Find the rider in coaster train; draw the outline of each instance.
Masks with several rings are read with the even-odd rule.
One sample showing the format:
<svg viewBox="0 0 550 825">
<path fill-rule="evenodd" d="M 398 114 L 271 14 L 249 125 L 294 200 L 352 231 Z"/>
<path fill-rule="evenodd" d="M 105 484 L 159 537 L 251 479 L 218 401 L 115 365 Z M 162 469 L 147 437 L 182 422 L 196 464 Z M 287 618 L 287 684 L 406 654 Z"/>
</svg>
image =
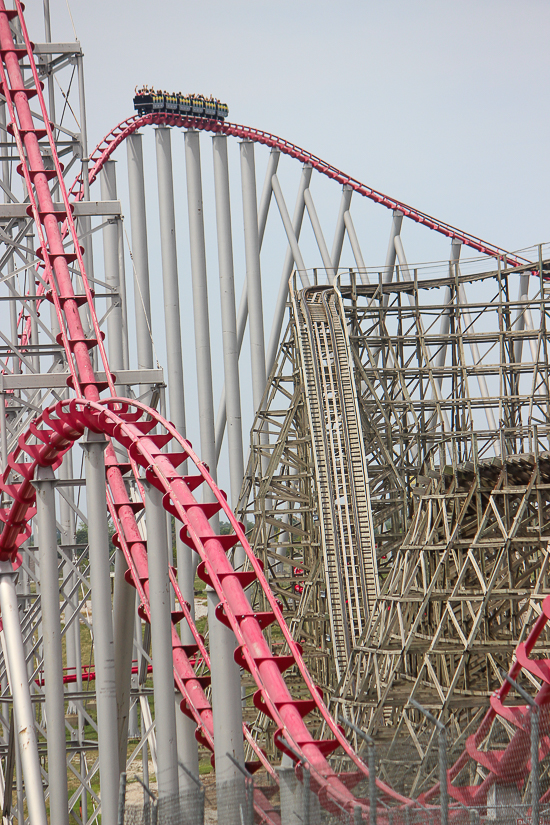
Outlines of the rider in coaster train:
<svg viewBox="0 0 550 825">
<path fill-rule="evenodd" d="M 172 115 L 199 117 L 211 120 L 223 120 L 228 117 L 228 106 L 212 96 L 207 97 L 193 94 L 171 93 L 157 90 L 145 85 L 140 88 L 135 86 L 134 107 L 140 116 L 152 113 L 164 113 Z"/>
</svg>

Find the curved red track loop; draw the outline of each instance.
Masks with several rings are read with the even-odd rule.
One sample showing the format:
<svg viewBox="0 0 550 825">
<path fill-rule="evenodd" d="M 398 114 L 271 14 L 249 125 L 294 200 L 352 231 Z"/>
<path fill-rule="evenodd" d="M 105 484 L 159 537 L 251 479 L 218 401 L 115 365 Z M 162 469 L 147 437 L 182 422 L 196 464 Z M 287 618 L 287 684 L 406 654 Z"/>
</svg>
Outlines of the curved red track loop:
<svg viewBox="0 0 550 825">
<path fill-rule="evenodd" d="M 309 675 L 301 658 L 299 647 L 290 636 L 279 608 L 270 591 L 261 569 L 246 540 L 243 527 L 236 520 L 224 496 L 215 485 L 205 466 L 171 424 L 144 405 L 121 398 L 95 402 L 78 399 L 60 402 L 42 413 L 22 436 L 9 466 L 24 477 L 18 485 L 10 485 L 10 491 L 15 500 L 12 511 L 17 511 L 37 467 L 57 464 L 60 457 L 86 429 L 106 434 L 123 445 L 137 464 L 145 470 L 146 477 L 164 492 L 165 508 L 183 522 L 182 535 L 200 554 L 207 574 L 220 598 L 220 615 L 234 630 L 247 666 L 258 684 L 257 705 L 272 717 L 279 727 L 278 742 L 283 737 L 311 767 L 314 782 L 326 804 L 334 803 L 351 810 L 357 801 L 328 765 L 324 754 L 341 744 L 366 776 L 367 770 L 330 716 Z M 209 706 L 204 708 L 202 686 L 177 638 L 174 648 L 175 682 L 183 695 L 191 698 L 195 711 L 189 707 L 205 739 L 211 726 Z M 273 609 L 273 616 L 254 614 L 243 589 L 241 574 L 234 571 L 226 555 L 229 545 L 241 541 Z M 197 477 L 190 484 L 176 469 L 184 457 L 193 462 L 204 482 L 210 486 L 235 531 L 235 536 L 230 539 L 215 535 L 208 521 L 213 513 L 208 505 L 200 505 L 192 495 L 190 487 L 196 487 Z M 143 601 L 147 605 L 148 587 L 145 541 L 128 538 L 127 522 L 118 536 Z M 287 667 L 296 664 L 302 673 L 311 698 L 306 707 L 291 697 L 281 672 L 282 663 Z M 290 648 L 290 656 L 286 659 L 272 654 L 262 633 L 262 627 L 272 620 L 278 621 Z M 312 739 L 302 717 L 313 708 L 318 709 L 335 736 L 334 740 L 319 742 Z M 0 537 L 4 557 L 14 559 L 20 536 L 13 523 L 11 546 L 7 541 L 7 530 Z M 116 480 L 111 486 L 110 503 L 119 528 L 124 505 L 116 501 Z M 379 782 L 379 790 L 389 799 L 405 804 L 409 801 Z M 149 434 L 158 423 L 170 439 Z M 162 453 L 160 449 L 173 440 L 176 452 Z M 23 466 L 19 461 L 23 454 L 33 460 Z M 107 463 L 107 478 L 110 484 L 112 468 Z M 0 486 L 5 487 L 8 475 L 6 470 Z"/>
</svg>

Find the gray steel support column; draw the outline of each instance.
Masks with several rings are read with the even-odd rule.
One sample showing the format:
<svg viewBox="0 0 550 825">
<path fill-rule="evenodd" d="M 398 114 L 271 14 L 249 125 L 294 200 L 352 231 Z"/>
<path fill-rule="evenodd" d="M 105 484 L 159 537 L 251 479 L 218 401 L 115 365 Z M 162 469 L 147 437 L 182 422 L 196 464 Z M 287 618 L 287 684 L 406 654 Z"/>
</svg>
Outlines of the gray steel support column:
<svg viewBox="0 0 550 825">
<path fill-rule="evenodd" d="M 389 283 L 393 280 L 394 271 L 395 267 L 396 255 L 395 238 L 400 235 L 403 218 L 403 213 L 398 210 L 394 210 L 386 260 L 383 272 L 382 280 L 384 284 Z M 383 305 L 387 305 L 389 297 L 388 295 L 383 295 Z"/>
<path fill-rule="evenodd" d="M 51 121 L 55 123 L 55 98 L 54 89 L 55 91 L 53 72 L 49 71 L 47 75 L 48 77 L 48 115 Z M 45 39 L 46 42 L 51 42 L 50 4 L 48 0 L 44 0 L 44 17 Z"/>
<path fill-rule="evenodd" d="M 215 427 L 216 461 L 219 461 L 226 423 L 226 389 L 224 384 L 221 392 L 220 401 L 216 418 Z M 245 280 L 237 313 L 237 343 L 238 355 L 240 356 L 245 331 L 248 318 L 248 305 L 246 285 L 246 280 Z"/>
<path fill-rule="evenodd" d="M 118 241 L 119 275 L 121 304 L 122 320 L 123 350 L 123 369 L 129 369 L 128 319 L 125 269 L 123 224 L 122 220 L 119 216 L 116 221 Z"/>
<path fill-rule="evenodd" d="M 134 281 L 134 295 L 136 327 L 138 369 L 149 369 L 153 367 L 153 358 L 151 334 L 151 317 L 146 214 L 143 163 L 142 134 L 135 133 L 127 138 L 128 170 L 133 262 L 135 274 Z"/>
<path fill-rule="evenodd" d="M 7 425 L 6 404 L 9 396 L 4 392 L 0 392 L 0 447 L 2 471 L 3 473 L 7 466 L 8 450 L 8 438 Z"/>
<path fill-rule="evenodd" d="M 333 245 L 330 257 L 336 274 L 339 267 L 345 232 L 345 214 L 349 213 L 349 209 L 353 192 L 352 188 L 347 184 L 343 186 L 340 207 L 335 230 Z"/>
<path fill-rule="evenodd" d="M 304 193 L 304 197 L 310 219 L 314 233 L 327 275 L 328 281 L 333 284 L 336 272 L 327 248 L 320 224 L 309 188 Z"/>
<path fill-rule="evenodd" d="M 30 265 L 28 271 L 29 296 L 36 296 L 36 282 L 35 267 L 31 264 L 35 259 L 33 226 L 30 222 L 26 236 L 27 253 L 26 255 L 27 261 Z M 31 332 L 30 341 L 33 347 L 39 344 L 39 337 L 37 315 L 37 304 L 34 300 L 30 302 L 30 313 Z M 31 356 L 31 362 L 35 371 L 40 373 L 40 358 L 37 352 Z"/>
<path fill-rule="evenodd" d="M 521 273 L 519 281 L 518 301 L 528 301 L 529 282 L 532 277 L 530 273 Z M 526 326 L 526 310 L 519 306 L 516 313 L 515 326 L 517 332 L 522 332 Z M 514 344 L 514 359 L 516 363 L 520 363 L 522 359 L 523 343 L 523 339 L 519 339 Z"/>
<path fill-rule="evenodd" d="M 242 723 L 242 704 L 239 669 L 234 659 L 235 638 L 231 630 L 220 623 L 215 616 L 215 609 L 219 600 L 215 591 L 208 587 L 207 592 L 208 619 L 212 683 L 212 697 L 218 813 L 219 821 L 227 825 L 242 825 L 237 806 L 230 805 L 229 795 L 238 796 L 234 791 L 242 786 L 242 794 L 244 799 L 244 776 L 231 760 L 228 754 L 244 768 L 244 753 Z"/>
<path fill-rule="evenodd" d="M 123 354 L 123 334 L 122 301 L 120 286 L 117 218 L 108 219 L 107 225 L 103 229 L 104 263 L 106 284 L 112 289 L 114 293 L 110 300 L 110 313 L 107 318 L 107 327 L 109 362 L 110 366 L 115 372 L 123 368 L 124 361 Z M 105 201 L 117 201 L 117 193 L 115 165 L 116 161 L 110 160 L 105 163 L 100 173 L 101 189 L 101 198 Z"/>
<path fill-rule="evenodd" d="M 80 141 L 82 149 L 82 178 L 85 202 L 90 200 L 89 171 L 89 162 L 87 146 L 87 127 L 83 62 L 83 57 L 81 53 L 76 58 L 79 98 Z M 80 219 L 84 241 L 84 262 L 88 278 L 93 282 L 94 274 L 93 249 L 93 239 L 91 233 L 91 217 L 85 216 Z M 85 332 L 89 334 L 90 328 L 85 306 L 80 308 L 80 313 Z M 97 350 L 91 350 L 90 356 L 95 364 L 98 356 Z"/>
<path fill-rule="evenodd" d="M 117 717 L 118 760 L 119 772 L 126 771 L 126 762 L 130 708 L 131 674 L 133 647 L 136 591 L 125 579 L 125 574 L 128 568 L 123 554 L 120 550 L 116 552 L 113 609 L 113 636 Z M 119 252 L 119 218 L 110 221 L 103 231 L 105 271 L 106 282 L 117 294 L 111 298 L 111 312 L 107 319 L 109 354 L 110 367 L 116 372 L 124 367 L 124 335 L 123 300 L 120 274 L 121 264 Z M 115 161 L 107 161 L 101 172 L 101 196 L 103 200 L 117 200 L 116 168 Z M 119 395 L 127 395 L 126 387 L 118 387 Z"/>
<path fill-rule="evenodd" d="M 44 652 L 44 685 L 47 728 L 47 747 L 50 814 L 51 821 L 63 825 L 69 823 L 65 723 L 60 608 L 60 601 L 55 494 L 56 481 L 52 469 L 39 467 L 33 486 L 37 489 L 36 498 L 40 567 L 40 587 L 42 628 Z"/>
<path fill-rule="evenodd" d="M 289 283 L 295 259 L 293 253 L 292 246 L 289 244 L 285 257 L 279 290 L 276 303 L 266 358 L 266 373 L 270 374 L 278 352 L 279 342 L 288 296 Z M 312 172 L 312 167 L 308 165 L 303 165 L 292 223 L 293 234 L 297 245 L 301 230 L 305 208 L 304 192 L 309 188 Z"/>
<path fill-rule="evenodd" d="M 143 481 L 146 495 L 147 540 L 149 580 L 149 598 L 151 617 L 151 635 L 153 667 L 154 702 L 157 749 L 157 775 L 159 800 L 178 793 L 177 739 L 176 726 L 174 681 L 171 638 L 172 631 L 170 597 L 170 587 L 168 565 L 166 520 L 162 500 L 162 493 L 147 481 Z"/>
<path fill-rule="evenodd" d="M 66 664 L 68 668 L 74 668 L 76 679 L 75 683 L 66 686 L 69 693 L 76 692 L 82 688 L 81 675 L 81 661 L 80 628 L 78 617 L 74 618 L 78 603 L 78 589 L 75 595 L 68 598 L 65 613 Z M 59 496 L 59 518 L 61 529 L 61 544 L 69 546 L 76 543 L 76 531 L 74 511 L 66 499 L 73 500 L 73 487 L 64 487 L 65 496 Z M 64 456 L 58 471 L 59 480 L 68 480 L 73 478 L 72 451 L 68 451 Z M 76 575 L 73 571 L 67 574 L 67 589 L 70 593 L 76 585 Z M 75 556 L 75 550 L 67 548 L 66 553 L 72 561 Z M 73 702 L 69 702 L 69 712 L 73 713 L 78 710 Z"/>
<path fill-rule="evenodd" d="M 400 271 L 403 281 L 407 281 L 411 282 L 414 280 L 411 276 L 409 267 L 400 235 L 396 236 L 394 241 L 397 257 L 399 263 Z M 415 301 L 414 297 L 409 294 L 409 303 L 413 306 Z"/>
<path fill-rule="evenodd" d="M 10 329 L 11 337 L 13 342 L 18 342 L 18 314 L 16 300 L 11 300 L 9 308 L 10 318 Z M 17 286 L 16 275 L 6 281 L 7 285 L 13 299 L 18 293 Z M 18 374 L 22 372 L 19 356 L 15 351 L 12 361 L 13 372 Z M 11 254 L 7 262 L 7 272 L 11 273 L 15 270 L 14 263 L 14 258 Z"/>
<path fill-rule="evenodd" d="M 276 148 L 272 148 L 269 156 L 263 188 L 258 209 L 258 230 L 259 248 L 261 249 L 267 221 L 268 213 L 272 195 L 272 177 L 276 174 L 280 157 L 280 150 Z"/>
<path fill-rule="evenodd" d="M 14 713 L 26 792 L 29 820 L 32 825 L 47 825 L 44 795 L 38 752 L 38 745 L 34 714 L 29 687 L 26 661 L 21 631 L 15 584 L 16 574 L 10 561 L 0 561 L 0 609 L 2 618 L 4 641 L 7 654 L 6 659 L 11 690 L 14 702 Z"/>
<path fill-rule="evenodd" d="M 258 211 L 258 233 L 260 250 L 262 245 L 272 193 L 272 177 L 276 172 L 280 156 L 280 151 L 273 147 L 269 157 L 262 194 Z M 219 405 L 215 425 L 216 453 L 216 460 L 219 460 L 226 423 L 226 392 L 224 383 L 221 391 Z M 241 349 L 248 316 L 248 305 L 247 284 L 245 278 L 237 315 L 237 349 L 239 357 Z"/>
<path fill-rule="evenodd" d="M 115 675 L 117 716 L 118 762 L 120 772 L 125 772 L 126 764 L 130 707 L 130 696 L 132 680 L 132 658 L 133 652 L 136 591 L 125 579 L 125 574 L 128 567 L 122 550 L 116 550 L 113 610 L 113 638 L 115 665 Z"/>
<path fill-rule="evenodd" d="M 266 383 L 266 372 L 261 275 L 259 251 L 258 219 L 254 151 L 254 142 L 244 140 L 240 145 L 241 170 L 246 267 L 249 325 L 253 399 L 254 409 L 259 410 Z"/>
<path fill-rule="evenodd" d="M 215 446 L 208 307 L 206 273 L 199 134 L 189 130 L 185 135 L 188 203 L 195 331 L 201 441 L 201 452 L 215 477 L 216 457 Z M 234 644 L 233 634 L 224 635 L 221 631 L 226 630 L 213 615 L 217 601 L 215 593 L 210 595 L 208 602 L 213 691 L 214 722 L 216 741 L 216 770 L 217 784 L 233 777 L 236 769 L 226 755 L 236 753 L 243 753 L 242 740 L 242 719 L 239 672 L 233 658 Z M 229 697 L 236 697 L 236 709 L 225 712 Z M 218 799 L 218 805 L 225 802 L 222 794 Z M 234 823 L 225 821 L 229 825 L 241 825 L 238 821 Z"/>
<path fill-rule="evenodd" d="M 303 821 L 303 786 L 297 779 L 294 766 L 281 766 L 276 769 L 279 777 L 281 816 L 281 825 L 302 825 Z"/>
<path fill-rule="evenodd" d="M 344 213 L 344 221 L 356 263 L 362 284 L 369 284 L 369 279 L 354 225 L 349 211 Z"/>
<path fill-rule="evenodd" d="M 167 380 L 169 400 L 170 419 L 184 437 L 186 431 L 180 311 L 174 201 L 170 128 L 166 127 L 155 128 L 160 228 L 163 284 L 165 333 L 167 354 Z"/>
<path fill-rule="evenodd" d="M 83 154 L 83 164 L 82 175 L 84 194 L 84 199 L 89 201 L 90 197 L 90 191 L 88 171 L 87 133 L 87 120 L 86 115 L 85 92 L 83 61 L 83 55 L 81 54 L 76 57 L 79 94 L 79 106 L 81 138 L 81 142 Z"/>
<path fill-rule="evenodd" d="M 462 244 L 453 238 L 451 245 L 451 255 L 450 260 L 451 274 L 454 267 L 458 262 L 460 255 Z M 444 337 L 448 335 L 450 327 L 450 306 L 449 309 L 445 310 L 441 318 L 440 329 L 440 336 Z M 440 370 L 445 364 L 447 348 L 447 344 L 443 344 L 436 356 L 435 361 L 435 367 Z M 449 287 L 446 287 L 444 292 L 443 305 L 450 305 L 451 299 L 451 291 Z M 439 374 L 436 378 L 440 388 L 442 384 L 443 376 Z"/>
<path fill-rule="evenodd" d="M 235 301 L 232 236 L 227 146 L 227 136 L 218 135 L 213 138 L 214 178 L 215 188 L 220 290 L 224 368 L 224 376 L 231 498 L 229 499 L 233 510 L 237 505 L 244 474 L 244 467 L 240 389 Z M 244 552 L 241 547 L 240 558 L 235 560 L 237 566 L 241 566 L 244 561 Z"/>
<path fill-rule="evenodd" d="M 169 399 L 170 419 L 182 435 L 186 436 L 186 427 L 180 309 L 174 201 L 172 161 L 170 129 L 166 127 L 160 127 L 155 130 L 161 247 L 166 348 L 167 354 L 167 380 Z M 194 552 L 181 541 L 179 529 L 176 529 L 176 544 L 178 579 L 184 597 L 194 609 L 194 580 L 196 561 Z M 187 624 L 183 621 L 180 626 L 183 643 L 192 643 L 193 639 Z"/>
<path fill-rule="evenodd" d="M 85 453 L 85 468 L 87 507 L 88 512 L 90 579 L 94 636 L 94 655 L 96 679 L 97 713 L 102 822 L 106 825 L 116 825 L 118 805 L 119 763 L 114 646 L 112 616 L 109 545 L 105 496 L 106 490 L 104 452 L 107 442 L 101 437 L 89 432 L 89 440 L 81 443 Z"/>
<path fill-rule="evenodd" d="M 201 450 L 201 458 L 208 464 L 211 473 L 215 478 L 216 470 L 211 354 L 210 344 L 206 260 L 204 229 L 199 133 L 195 131 L 186 131 L 185 136 L 185 145 L 190 243 L 196 358 Z M 209 488 L 205 488 L 205 496 L 210 493 Z"/>
<path fill-rule="evenodd" d="M 196 726 L 193 720 L 189 719 L 180 709 L 181 702 L 183 698 L 181 694 L 177 691 L 175 702 L 175 714 L 177 738 L 177 750 L 179 785 L 180 794 L 181 793 L 194 788 L 195 784 L 190 778 L 188 774 L 179 765 L 180 762 L 195 777 L 199 777 L 199 766 L 198 745 L 195 735 Z"/>
<path fill-rule="evenodd" d="M 303 259 L 299 248 L 298 243 L 288 212 L 277 176 L 275 174 L 272 180 L 273 190 L 277 203 L 281 217 L 289 243 L 297 270 L 304 288 L 310 285 L 309 279 Z"/>
<path fill-rule="evenodd" d="M 396 258 L 395 238 L 400 235 L 403 219 L 403 213 L 398 210 L 394 210 L 392 224 L 390 232 L 390 238 L 388 244 L 388 248 L 383 275 L 383 283 L 388 283 L 393 280 L 393 276 Z"/>
</svg>

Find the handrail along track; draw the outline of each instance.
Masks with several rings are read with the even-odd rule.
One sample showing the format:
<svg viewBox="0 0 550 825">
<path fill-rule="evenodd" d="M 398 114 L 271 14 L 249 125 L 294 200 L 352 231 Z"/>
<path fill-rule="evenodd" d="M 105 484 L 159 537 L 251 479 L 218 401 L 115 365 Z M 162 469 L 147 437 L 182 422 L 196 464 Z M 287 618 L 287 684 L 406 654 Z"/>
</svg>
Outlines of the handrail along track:
<svg viewBox="0 0 550 825">
<path fill-rule="evenodd" d="M 367 474 L 356 395 L 345 325 L 338 311 L 338 299 L 333 287 L 311 287 L 298 292 L 293 287 L 291 293 L 304 380 L 306 401 L 311 431 L 319 506 L 319 515 L 323 540 L 322 544 L 327 586 L 327 600 L 331 624 L 332 639 L 338 678 L 344 674 L 353 648 L 361 635 L 377 595 L 377 575 L 374 536 Z"/>
</svg>

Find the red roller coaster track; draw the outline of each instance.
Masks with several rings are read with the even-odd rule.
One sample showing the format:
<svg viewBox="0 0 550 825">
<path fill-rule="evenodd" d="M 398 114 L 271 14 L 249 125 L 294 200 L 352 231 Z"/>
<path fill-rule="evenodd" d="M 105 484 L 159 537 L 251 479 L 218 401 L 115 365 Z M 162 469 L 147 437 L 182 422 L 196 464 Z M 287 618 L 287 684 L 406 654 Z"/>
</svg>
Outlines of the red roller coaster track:
<svg viewBox="0 0 550 825">
<path fill-rule="evenodd" d="M 342 185 L 346 185 L 359 194 L 391 210 L 399 210 L 406 217 L 449 238 L 454 239 L 482 254 L 506 260 L 512 266 L 519 266 L 529 262 L 497 246 L 485 241 L 377 191 L 344 173 L 316 156 L 292 143 L 268 132 L 241 125 L 202 118 L 190 118 L 159 113 L 142 116 L 135 115 L 117 125 L 98 145 L 90 157 L 90 184 L 95 180 L 104 163 L 121 142 L 134 132 L 143 126 L 154 124 L 209 131 L 248 140 L 274 148 L 305 164 L 309 164 L 320 173 Z M 70 191 L 80 199 L 83 195 L 83 188 L 77 189 L 76 181 Z"/>
<path fill-rule="evenodd" d="M 15 561 L 18 548 L 28 535 L 35 497 L 31 482 L 38 466 L 58 467 L 63 455 L 88 428 L 122 444 L 128 451 L 129 465 L 118 464 L 112 442 L 106 449 L 107 502 L 117 531 L 116 541 L 127 559 L 129 577 L 140 593 L 143 617 L 149 618 L 147 548 L 138 531 L 135 516 L 136 504 L 129 499 L 122 475 L 132 469 L 137 479 L 141 471 L 163 494 L 164 508 L 182 523 L 181 536 L 201 556 L 201 575 L 213 585 L 220 599 L 217 617 L 234 631 L 238 644 L 236 660 L 251 673 L 258 687 L 253 703 L 276 723 L 275 744 L 292 756 L 296 753 L 312 770 L 312 785 L 326 807 L 352 811 L 358 805 L 367 813 L 367 804 L 350 791 L 355 783 L 369 774 L 367 768 L 330 715 L 305 666 L 299 646 L 293 640 L 265 576 L 225 498 L 189 444 L 157 412 L 137 402 L 116 397 L 67 193 L 20 3 L 10 12 L 0 0 L 0 79 L 21 161 L 19 170 L 25 181 L 39 242 L 39 255 L 44 263 L 44 279 L 49 287 L 46 297 L 54 303 L 70 373 L 69 384 L 77 397 L 54 405 L 35 418 L 10 455 L 0 483 L 0 489 L 14 500 L 11 506 L 1 511 L 0 559 Z M 490 708 L 462 756 L 448 772 L 449 793 L 460 803 L 484 805 L 491 784 L 523 778 L 529 766 L 529 715 L 526 708 L 504 707 L 503 702 L 511 687 L 506 681 L 492 699 Z M 152 122 L 218 131 L 275 146 L 356 191 L 486 255 L 514 259 L 504 251 L 371 190 L 303 150 L 266 133 L 244 127 L 201 120 L 152 115 L 132 118 L 115 129 L 94 153 L 90 181 L 122 140 L 141 126 Z M 196 644 L 183 646 L 173 626 L 174 679 L 183 696 L 182 710 L 196 722 L 198 740 L 213 749 L 212 711 L 204 692 L 207 678 L 196 673 L 197 659 L 208 665 L 208 654 L 193 623 L 172 571 L 171 577 L 181 609 L 173 616 L 174 624 L 184 616 L 190 623 Z M 548 596 L 526 642 L 518 647 L 511 675 L 516 678 L 523 667 L 543 682 L 535 700 L 540 707 L 550 703 L 550 664 L 528 658 L 550 617 L 550 600 Z M 479 750 L 497 714 L 518 729 L 505 750 L 496 752 Z M 488 774 L 482 784 L 469 788 L 452 785 L 470 758 L 484 766 Z M 254 613 L 243 589 L 253 575 L 262 588 L 271 609 L 265 613 Z M 287 656 L 273 656 L 262 630 L 276 621 L 290 652 Z M 326 758 L 340 746 L 356 766 L 356 773 L 336 776 Z M 309 698 L 294 700 L 281 674 L 294 665 L 301 676 Z M 303 718 L 316 709 L 333 738 L 314 740 Z M 235 572 L 226 554 L 238 542 L 244 547 L 252 572 Z M 223 510 L 235 532 L 229 536 L 217 536 L 208 522 L 214 510 Z M 254 799 L 258 821 L 276 823 L 279 818 L 259 792 Z M 415 804 L 378 781 L 381 800 L 401 807 Z M 192 491 L 204 482 L 214 491 L 216 505 L 198 504 Z M 84 303 L 89 307 L 95 338 L 85 338 L 77 308 Z M 106 383 L 96 380 L 89 351 L 97 345 L 107 378 Z M 47 136 L 54 161 L 54 170 L 45 170 L 38 140 Z M 68 265 L 77 260 L 84 286 L 84 294 L 74 292 Z M 19 64 L 23 51 L 32 68 L 34 88 L 25 88 Z M 37 95 L 45 126 L 36 127 L 27 101 Z M 55 212 L 48 182 L 55 177 L 65 207 Z M 25 46 L 15 45 L 8 21 L 18 16 Z M 547 714 L 543 714 L 541 755 L 550 752 Z M 184 477 L 178 468 L 188 458 L 198 472 Z M 74 254 L 64 250 L 61 223 L 74 245 Z M 263 765 L 273 774 L 271 766 L 244 730 Z M 437 785 L 422 797 L 423 802 L 432 800 L 438 793 Z M 77 199 L 81 196 L 76 181 L 71 191 Z M 101 399 L 99 393 L 108 389 L 112 397 Z"/>
</svg>

